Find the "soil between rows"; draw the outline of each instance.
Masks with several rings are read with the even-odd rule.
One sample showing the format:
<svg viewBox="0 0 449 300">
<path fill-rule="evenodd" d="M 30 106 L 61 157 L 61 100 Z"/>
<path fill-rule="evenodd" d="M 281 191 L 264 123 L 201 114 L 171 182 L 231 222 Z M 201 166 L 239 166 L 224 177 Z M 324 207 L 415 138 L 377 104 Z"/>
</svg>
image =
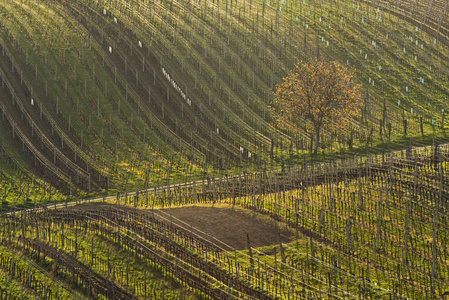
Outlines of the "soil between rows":
<svg viewBox="0 0 449 300">
<path fill-rule="evenodd" d="M 251 248 L 279 244 L 279 237 L 284 244 L 290 242 L 294 236 L 292 232 L 269 217 L 242 208 L 220 207 L 188 206 L 168 209 L 162 209 L 161 212 L 165 212 L 164 219 L 169 222 L 171 213 L 173 225 L 180 227 L 187 231 L 190 231 L 190 225 L 202 231 L 204 239 L 211 240 L 211 236 L 220 241 L 230 246 L 227 250 L 234 249 L 247 249 L 247 233 L 249 236 Z"/>
<path fill-rule="evenodd" d="M 279 238 L 283 244 L 291 242 L 294 237 L 294 232 L 285 225 L 267 216 L 243 208 L 222 205 L 218 206 L 189 206 L 159 209 L 154 209 L 154 216 L 162 221 L 166 223 L 179 228 L 188 233 L 192 231 L 195 236 L 199 236 L 204 240 L 211 241 L 213 236 L 214 243 L 224 250 L 231 250 L 235 249 L 240 250 L 247 249 L 247 234 L 249 235 L 250 241 L 250 246 L 253 248 L 272 245 L 279 245 Z M 109 206 L 112 204 L 94 203 L 86 203 L 72 207 L 79 209 L 94 210 L 99 209 L 103 206 Z M 135 208 L 119 205 L 120 209 L 129 210 L 135 210 Z M 153 214 L 152 209 L 138 209 L 139 211 Z"/>
</svg>

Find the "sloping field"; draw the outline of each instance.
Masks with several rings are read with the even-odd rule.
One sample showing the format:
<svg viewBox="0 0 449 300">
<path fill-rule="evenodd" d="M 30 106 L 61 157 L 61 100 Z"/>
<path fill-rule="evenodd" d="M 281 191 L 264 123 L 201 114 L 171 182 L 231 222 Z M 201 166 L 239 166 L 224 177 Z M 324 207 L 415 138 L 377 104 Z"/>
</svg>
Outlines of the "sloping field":
<svg viewBox="0 0 449 300">
<path fill-rule="evenodd" d="M 185 0 L 74 1 L 0 0 L 0 299 L 443 299 L 449 294 L 448 201 L 448 160 L 446 107 L 449 93 L 449 31 L 448 0 L 398 1 L 283 0 L 275 1 L 231 0 L 203 1 Z M 304 126 L 298 135 L 272 127 L 270 106 L 274 88 L 297 62 L 315 56 L 336 60 L 351 70 L 362 87 L 361 112 L 344 131 L 334 133 L 325 127 L 319 155 L 309 155 L 311 137 Z M 72 199 L 97 198 L 95 202 L 75 206 Z"/>
<path fill-rule="evenodd" d="M 329 1 L 280 1 L 276 2 L 238 1 L 197 2 L 193 1 L 5 1 L 1 5 L 1 108 L 2 162 L 8 162 L 30 183 L 36 177 L 61 193 L 84 197 L 87 193 L 102 194 L 114 190 L 125 191 L 217 174 L 221 171 L 233 172 L 241 166 L 251 170 L 260 164 L 279 165 L 281 159 L 294 163 L 310 148 L 310 136 L 305 130 L 299 135 L 278 131 L 271 125 L 268 105 L 273 98 L 272 89 L 296 62 L 316 55 L 338 61 L 352 70 L 363 85 L 362 111 L 347 130 L 334 135 L 324 129 L 323 150 L 345 156 L 349 148 L 359 149 L 362 153 L 386 151 L 390 149 L 427 145 L 445 140 L 444 111 L 447 103 L 449 63 L 447 2 L 441 1 L 397 2 Z M 49 196 L 48 188 L 38 188 L 38 203 Z M 19 180 L 14 172 L 1 168 L 2 177 Z M 19 187 L 28 199 L 31 194 Z"/>
<path fill-rule="evenodd" d="M 217 178 L 204 185 L 179 186 L 172 189 L 119 197 L 108 201 L 56 208 L 1 214 L 0 249 L 0 267 L 6 277 L 0 284 L 0 292 L 18 296 L 24 289 L 30 295 L 57 297 L 58 293 L 68 299 L 77 297 L 119 299 L 145 298 L 154 299 L 388 299 L 442 299 L 449 292 L 448 235 L 448 151 L 444 148 L 427 153 L 391 156 L 373 156 L 366 160 L 355 159 L 318 165 L 306 163 L 297 168 L 225 178 Z"/>
</svg>

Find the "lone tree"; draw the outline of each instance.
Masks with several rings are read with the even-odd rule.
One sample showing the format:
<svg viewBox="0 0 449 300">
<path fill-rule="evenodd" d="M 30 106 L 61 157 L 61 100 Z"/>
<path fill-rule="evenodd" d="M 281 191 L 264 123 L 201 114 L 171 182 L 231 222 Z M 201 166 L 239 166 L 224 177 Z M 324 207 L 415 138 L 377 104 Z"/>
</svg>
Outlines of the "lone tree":
<svg viewBox="0 0 449 300">
<path fill-rule="evenodd" d="M 314 153 L 316 153 L 319 145 L 321 132 L 324 126 L 332 132 L 343 129 L 354 115 L 358 114 L 361 95 L 359 91 L 359 86 L 352 82 L 353 76 L 347 72 L 335 61 L 328 62 L 322 60 L 312 59 L 308 62 L 301 62 L 284 78 L 282 83 L 276 86 L 275 95 L 271 108 L 274 112 L 274 121 L 280 128 L 290 130 L 296 132 L 303 130 L 310 134 L 312 146 L 314 139 Z"/>
</svg>

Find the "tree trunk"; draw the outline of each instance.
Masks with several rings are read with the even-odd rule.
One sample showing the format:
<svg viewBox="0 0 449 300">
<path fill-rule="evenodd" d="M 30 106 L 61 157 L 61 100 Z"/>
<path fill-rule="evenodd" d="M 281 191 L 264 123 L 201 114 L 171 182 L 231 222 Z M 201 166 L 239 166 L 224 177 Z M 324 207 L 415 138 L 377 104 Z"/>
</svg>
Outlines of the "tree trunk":
<svg viewBox="0 0 449 300">
<path fill-rule="evenodd" d="M 319 146 L 320 132 L 320 127 L 316 127 L 315 130 L 315 141 L 314 154 L 317 154 L 318 146 Z"/>
<path fill-rule="evenodd" d="M 310 138 L 310 152 L 314 151 L 313 150 L 313 146 L 314 148 L 313 144 L 314 140 L 314 136 L 312 132 L 311 131 Z"/>
</svg>

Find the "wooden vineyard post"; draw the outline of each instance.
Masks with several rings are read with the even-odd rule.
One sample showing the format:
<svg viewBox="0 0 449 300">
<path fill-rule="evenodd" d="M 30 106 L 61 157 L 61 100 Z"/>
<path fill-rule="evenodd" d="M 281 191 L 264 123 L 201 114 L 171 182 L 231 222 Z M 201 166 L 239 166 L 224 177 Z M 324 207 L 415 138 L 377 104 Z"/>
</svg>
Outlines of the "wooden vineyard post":
<svg viewBox="0 0 449 300">
<path fill-rule="evenodd" d="M 405 265 L 407 264 L 407 260 L 408 240 L 408 232 L 409 228 L 408 227 L 409 217 L 410 205 L 412 196 L 411 189 L 409 189 L 409 201 L 407 202 L 406 209 L 406 215 L 404 227 L 404 246 L 403 253 L 402 268 L 402 272 L 403 278 L 405 275 Z"/>
<path fill-rule="evenodd" d="M 239 287 L 239 275 L 238 268 L 237 253 L 235 248 L 234 247 L 235 259 L 235 266 L 236 282 L 236 288 L 238 291 Z"/>
<path fill-rule="evenodd" d="M 110 263 L 110 256 L 109 247 L 107 250 L 107 270 L 108 278 L 110 278 L 110 270 L 111 272 Z"/>
<path fill-rule="evenodd" d="M 377 250 L 379 247 L 379 240 L 381 228 L 382 210 L 382 191 L 380 191 L 380 197 L 378 205 L 378 209 L 377 226 L 376 241 L 374 251 L 374 267 L 378 266 L 377 265 Z"/>
<path fill-rule="evenodd" d="M 91 267 L 93 267 L 94 263 L 94 240 L 92 237 L 91 242 Z"/>
<path fill-rule="evenodd" d="M 436 234 L 438 221 L 439 205 L 441 200 L 442 194 L 443 169 L 441 159 L 441 153 L 439 157 L 440 159 L 440 177 L 439 192 L 439 196 L 437 200 L 436 198 L 435 204 L 435 208 L 433 225 L 432 236 L 432 254 L 431 287 L 431 295 L 433 299 L 435 296 L 435 275 L 436 253 Z"/>
<path fill-rule="evenodd" d="M 302 206 L 301 210 L 302 212 L 302 225 L 303 227 L 305 222 L 305 218 L 304 201 L 304 197 L 305 189 L 302 185 L 302 181 L 301 183 L 301 191 L 302 195 L 301 198 L 302 204 L 301 202 Z M 296 218 L 298 219 L 298 213 L 296 210 Z M 296 222 L 296 226 L 298 229 L 298 220 Z"/>
<path fill-rule="evenodd" d="M 358 168 L 358 196 L 359 208 L 363 209 L 364 208 L 363 201 L 362 189 L 361 174 L 361 168 Z M 368 175 L 366 174 L 365 174 L 366 176 Z"/>
<path fill-rule="evenodd" d="M 351 210 L 354 211 L 355 193 L 356 192 L 352 192 L 351 195 L 352 205 L 348 205 L 348 209 L 347 226 L 347 246 L 349 253 L 351 249 L 350 244 L 351 246 Z"/>
<path fill-rule="evenodd" d="M 280 232 L 278 233 L 280 248 L 281 262 L 284 263 L 286 263 L 286 259 L 284 251 L 284 247 L 283 247 L 281 239 L 281 235 Z"/>
<path fill-rule="evenodd" d="M 144 275 L 143 273 L 144 279 L 144 296 L 146 299 L 147 295 L 147 281 L 146 274 L 146 270 L 144 270 Z"/>
<path fill-rule="evenodd" d="M 128 289 L 129 285 L 129 261 L 127 258 L 126 263 L 126 289 Z"/>
<path fill-rule="evenodd" d="M 15 255 L 14 248 L 11 249 L 12 255 L 12 276 L 14 277 L 16 275 L 15 272 Z"/>
<path fill-rule="evenodd" d="M 235 196 L 236 198 L 235 191 L 235 180 L 232 180 L 232 205 L 234 208 L 235 204 Z"/>
<path fill-rule="evenodd" d="M 277 178 L 278 179 L 276 174 L 274 174 L 275 187 L 274 200 L 274 216 L 275 220 L 278 220 L 278 216 L 277 211 L 278 213 L 278 206 L 277 208 L 278 202 L 278 197 L 279 189 L 278 182 Z"/>
<path fill-rule="evenodd" d="M 209 270 L 208 255 L 208 251 L 206 247 L 205 251 L 206 259 L 206 274 L 209 274 Z M 177 264 L 177 259 L 176 262 Z"/>
<path fill-rule="evenodd" d="M 31 265 L 29 257 L 27 260 L 28 262 L 28 275 L 29 273 L 28 278 L 28 285 L 31 285 Z"/>
<path fill-rule="evenodd" d="M 250 257 L 250 263 L 253 270 L 254 268 L 254 262 L 253 255 L 250 243 L 249 235 L 247 232 L 247 245 Z"/>
<path fill-rule="evenodd" d="M 261 278 L 260 265 L 260 261 L 259 256 L 257 260 L 258 260 L 258 284 L 259 288 L 262 290 L 262 298 L 263 296 L 263 289 L 261 288 L 263 284 Z"/>
<path fill-rule="evenodd" d="M 21 221 L 22 237 L 22 242 L 24 246 L 25 244 L 26 237 L 25 234 L 26 236 L 25 223 L 23 217 L 23 209 L 21 212 Z"/>
<path fill-rule="evenodd" d="M 47 281 L 46 272 L 44 275 L 44 299 L 47 299 Z"/>
</svg>

